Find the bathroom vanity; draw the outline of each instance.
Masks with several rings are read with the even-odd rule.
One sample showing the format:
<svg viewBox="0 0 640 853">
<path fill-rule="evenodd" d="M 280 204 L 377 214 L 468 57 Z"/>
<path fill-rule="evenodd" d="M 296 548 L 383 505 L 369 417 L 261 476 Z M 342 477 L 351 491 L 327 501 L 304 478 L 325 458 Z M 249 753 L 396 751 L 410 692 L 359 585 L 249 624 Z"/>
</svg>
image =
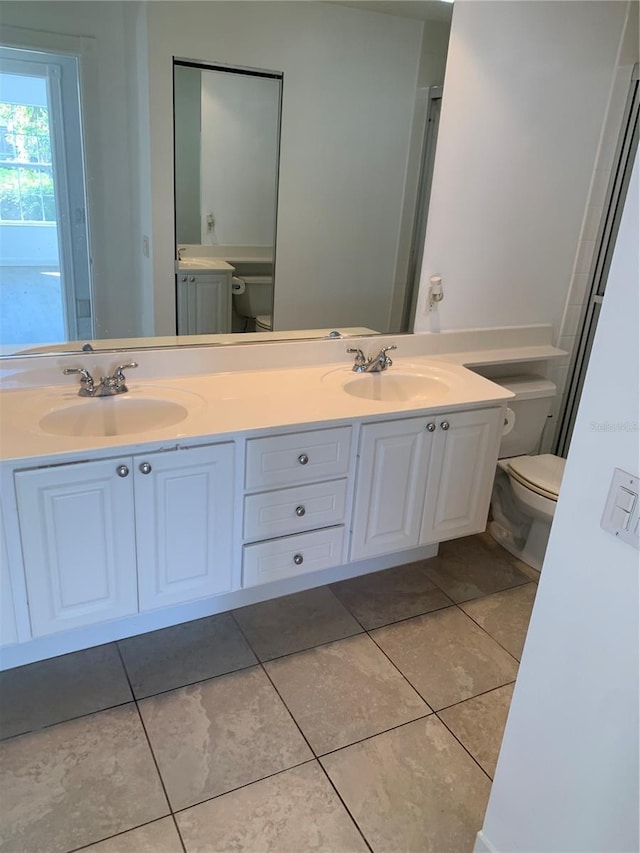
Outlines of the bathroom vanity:
<svg viewBox="0 0 640 853">
<path fill-rule="evenodd" d="M 485 526 L 508 392 L 458 364 L 427 357 L 398 358 L 385 373 L 357 375 L 343 354 L 340 361 L 292 368 L 251 369 L 140 379 L 131 370 L 128 394 L 104 400 L 77 397 L 77 383 L 3 391 L 0 418 L 2 437 L 2 666 L 9 667 L 184 621 L 283 594 L 436 554 L 437 542 L 482 531 Z M 332 341 L 332 351 L 344 353 L 345 344 Z"/>
</svg>

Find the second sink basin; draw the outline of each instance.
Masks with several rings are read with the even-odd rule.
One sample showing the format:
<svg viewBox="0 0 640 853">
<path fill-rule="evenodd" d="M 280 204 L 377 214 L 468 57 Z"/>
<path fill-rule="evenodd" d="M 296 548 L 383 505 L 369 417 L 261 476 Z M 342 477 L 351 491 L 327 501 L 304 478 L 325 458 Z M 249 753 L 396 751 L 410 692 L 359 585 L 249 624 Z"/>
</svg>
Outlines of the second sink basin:
<svg viewBox="0 0 640 853">
<path fill-rule="evenodd" d="M 94 398 L 79 398 L 72 403 L 49 412 L 40 419 L 39 426 L 42 431 L 48 434 L 70 436 L 116 436 L 134 434 L 171 426 L 185 419 L 189 413 L 188 409 L 179 403 L 168 400 L 149 398 L 138 398 L 123 395 L 114 397 Z"/>
<path fill-rule="evenodd" d="M 343 385 L 343 390 L 353 396 L 369 400 L 389 402 L 420 402 L 430 400 L 447 389 L 447 384 L 439 379 L 428 376 L 411 373 L 401 373 L 389 371 L 378 373 L 367 373 L 359 374 Z"/>
</svg>

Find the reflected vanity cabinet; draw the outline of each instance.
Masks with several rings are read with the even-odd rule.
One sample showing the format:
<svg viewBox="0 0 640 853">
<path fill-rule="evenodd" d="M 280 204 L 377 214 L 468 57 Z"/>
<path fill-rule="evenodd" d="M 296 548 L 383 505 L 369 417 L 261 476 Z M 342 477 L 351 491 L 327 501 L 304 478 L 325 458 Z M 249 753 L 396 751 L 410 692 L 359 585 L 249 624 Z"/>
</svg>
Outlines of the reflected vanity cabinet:
<svg viewBox="0 0 640 853">
<path fill-rule="evenodd" d="M 230 270 L 213 273 L 187 273 L 181 272 L 176 276 L 177 284 L 177 330 L 179 335 L 225 334 L 232 331 L 232 283 Z"/>
<path fill-rule="evenodd" d="M 229 591 L 232 583 L 231 567 L 234 476 L 234 444 L 219 444 L 16 471 L 14 477 L 32 636 L 37 637 Z"/>
</svg>

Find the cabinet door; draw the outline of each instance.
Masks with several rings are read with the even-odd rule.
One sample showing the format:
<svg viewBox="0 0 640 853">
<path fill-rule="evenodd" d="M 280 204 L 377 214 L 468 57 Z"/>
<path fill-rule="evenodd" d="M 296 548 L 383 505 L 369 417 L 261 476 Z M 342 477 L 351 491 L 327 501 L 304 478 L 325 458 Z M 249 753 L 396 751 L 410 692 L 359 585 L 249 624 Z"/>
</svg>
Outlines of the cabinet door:
<svg viewBox="0 0 640 853">
<path fill-rule="evenodd" d="M 17 472 L 15 477 L 32 633 L 34 637 L 74 628 L 137 612 L 137 598 L 133 498 L 133 479 L 129 472 L 131 459 L 104 460 Z"/>
<path fill-rule="evenodd" d="M 0 645 L 8 645 L 17 643 L 18 638 L 11 580 L 9 569 L 9 564 L 2 510 L 0 505 Z"/>
<path fill-rule="evenodd" d="M 134 457 L 139 596 L 141 611 L 183 602 L 228 591 L 232 582 L 233 505 L 234 499 L 234 444 L 221 444 Z"/>
<path fill-rule="evenodd" d="M 178 334 L 208 334 L 227 333 L 231 331 L 231 284 L 230 273 L 221 274 L 181 274 L 177 276 L 178 286 Z"/>
<path fill-rule="evenodd" d="M 431 434 L 426 430 L 428 419 L 416 418 L 368 425 L 362 427 L 352 531 L 351 561 L 418 546 L 431 441 Z"/>
<path fill-rule="evenodd" d="M 498 454 L 502 423 L 501 408 L 439 415 L 435 418 L 436 428 L 429 472 L 420 540 L 422 544 L 468 535 L 485 529 Z"/>
</svg>

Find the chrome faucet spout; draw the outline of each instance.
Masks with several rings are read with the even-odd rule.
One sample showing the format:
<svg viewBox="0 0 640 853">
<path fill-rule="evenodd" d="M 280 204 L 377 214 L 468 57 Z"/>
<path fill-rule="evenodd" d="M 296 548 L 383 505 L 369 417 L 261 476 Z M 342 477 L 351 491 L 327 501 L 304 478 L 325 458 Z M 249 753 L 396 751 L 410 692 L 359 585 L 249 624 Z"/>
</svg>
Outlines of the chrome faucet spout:
<svg viewBox="0 0 640 853">
<path fill-rule="evenodd" d="M 88 397 L 97 397 L 112 396 L 127 392 L 126 380 L 123 370 L 137 367 L 138 363 L 133 361 L 116 367 L 112 376 L 102 377 L 99 384 L 96 386 L 95 382 L 89 371 L 83 368 L 65 368 L 62 372 L 66 375 L 78 374 L 81 376 L 80 383 L 79 396 Z"/>
</svg>

